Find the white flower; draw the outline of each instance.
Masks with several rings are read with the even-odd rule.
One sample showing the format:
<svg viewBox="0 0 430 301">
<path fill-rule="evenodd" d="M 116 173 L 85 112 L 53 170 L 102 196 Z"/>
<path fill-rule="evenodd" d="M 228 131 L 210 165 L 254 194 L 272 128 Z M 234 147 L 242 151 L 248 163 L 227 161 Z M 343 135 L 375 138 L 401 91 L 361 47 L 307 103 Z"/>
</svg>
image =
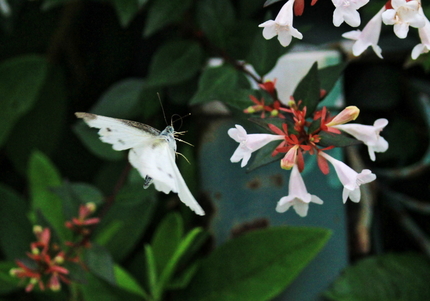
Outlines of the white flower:
<svg viewBox="0 0 430 301">
<path fill-rule="evenodd" d="M 278 39 L 281 45 L 285 47 L 290 44 L 293 36 L 298 39 L 302 39 L 302 34 L 298 30 L 293 27 L 293 10 L 294 0 L 290 0 L 284 4 L 274 21 L 273 20 L 269 20 L 259 25 L 259 27 L 264 27 L 263 32 L 263 37 L 268 40 L 278 35 Z"/>
<path fill-rule="evenodd" d="M 3 16 L 8 17 L 10 16 L 12 12 L 10 6 L 6 0 L 0 0 L 0 12 Z"/>
<path fill-rule="evenodd" d="M 381 52 L 381 48 L 377 45 L 378 43 L 381 30 L 382 18 L 382 14 L 385 10 L 385 5 L 366 25 L 363 29 L 363 31 L 357 30 L 344 33 L 342 36 L 349 39 L 356 40 L 352 48 L 353 56 L 358 56 L 362 54 L 370 45 L 378 57 L 382 58 Z"/>
<path fill-rule="evenodd" d="M 426 19 L 425 22 L 425 26 L 418 29 L 420 40 L 421 38 L 421 43 L 416 45 L 413 49 L 412 52 L 411 56 L 414 60 L 418 58 L 420 54 L 429 52 L 430 48 L 430 23 L 428 19 Z"/>
<path fill-rule="evenodd" d="M 323 202 L 318 196 L 312 195 L 308 193 L 306 187 L 298 169 L 297 165 L 294 165 L 291 172 L 290 176 L 289 185 L 289 195 L 281 198 L 277 204 L 276 211 L 281 213 L 286 211 L 292 206 L 298 215 L 304 218 L 307 214 L 310 201 L 317 204 L 323 204 Z"/>
<path fill-rule="evenodd" d="M 228 130 L 228 135 L 233 139 L 240 144 L 233 154 L 231 158 L 231 162 L 238 162 L 242 159 L 241 167 L 244 167 L 248 162 L 253 152 L 261 148 L 271 141 L 280 140 L 284 139 L 284 135 L 260 134 L 247 134 L 246 130 L 240 125 L 235 125 L 236 128 L 232 128 Z"/>
<path fill-rule="evenodd" d="M 358 124 L 347 124 L 332 126 L 353 136 L 357 139 L 361 141 L 368 146 L 368 150 L 371 161 L 375 161 L 375 152 L 385 152 L 388 148 L 388 142 L 384 138 L 380 136 L 380 133 L 383 129 L 388 123 L 387 119 L 382 118 L 376 120 L 373 126 Z"/>
<path fill-rule="evenodd" d="M 359 26 L 361 21 L 360 16 L 357 10 L 369 2 L 369 0 L 332 0 L 335 7 L 336 7 L 333 14 L 333 24 L 337 27 L 341 25 L 345 21 L 349 25 L 353 27 Z"/>
<path fill-rule="evenodd" d="M 349 197 L 353 202 L 359 203 L 361 196 L 360 185 L 368 183 L 376 179 L 376 175 L 369 170 L 365 169 L 359 174 L 343 162 L 336 159 L 323 152 L 320 152 L 319 155 L 328 160 L 334 167 L 338 177 L 344 187 L 342 195 L 343 200 L 344 204 Z"/>
<path fill-rule="evenodd" d="M 391 0 L 392 9 L 387 9 L 382 15 L 383 22 L 387 25 L 394 25 L 394 31 L 397 36 L 402 39 L 407 37 L 409 26 L 417 28 L 423 27 L 425 24 L 425 17 L 420 10 L 421 4 L 419 1 L 415 0 L 407 1 L 409 0 Z"/>
</svg>

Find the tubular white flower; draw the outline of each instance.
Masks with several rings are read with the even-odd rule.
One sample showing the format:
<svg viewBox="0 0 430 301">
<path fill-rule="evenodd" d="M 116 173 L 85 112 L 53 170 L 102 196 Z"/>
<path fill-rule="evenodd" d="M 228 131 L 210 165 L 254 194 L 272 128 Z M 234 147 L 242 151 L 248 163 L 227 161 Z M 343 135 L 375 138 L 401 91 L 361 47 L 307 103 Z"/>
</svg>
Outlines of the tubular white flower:
<svg viewBox="0 0 430 301">
<path fill-rule="evenodd" d="M 308 194 L 305 184 L 296 164 L 295 164 L 292 169 L 290 176 L 289 185 L 289 195 L 281 198 L 277 204 L 276 211 L 282 213 L 288 210 L 292 206 L 298 215 L 304 218 L 307 214 L 310 201 L 317 204 L 323 204 L 323 201 L 318 197 L 314 195 Z"/>
<path fill-rule="evenodd" d="M 415 0 L 407 1 L 409 0 L 391 0 L 392 9 L 387 9 L 382 15 L 383 22 L 387 25 L 394 25 L 394 32 L 400 39 L 406 38 L 410 26 L 417 28 L 422 28 L 425 24 L 425 17 L 420 10 L 421 4 L 419 1 Z"/>
<path fill-rule="evenodd" d="M 422 43 L 418 44 L 413 48 L 411 56 L 414 60 L 418 58 L 420 54 L 429 52 L 430 48 L 430 22 L 427 18 L 425 21 L 425 26 L 418 29 L 419 35 L 421 42 Z"/>
<path fill-rule="evenodd" d="M 388 149 L 389 145 L 387 141 L 382 137 L 381 138 L 380 133 L 388 123 L 387 119 L 382 118 L 376 120 L 373 126 L 358 124 L 347 124 L 332 126 L 353 136 L 358 140 L 362 141 L 363 143 L 367 145 L 370 158 L 373 161 L 375 161 L 375 152 L 384 152 Z"/>
<path fill-rule="evenodd" d="M 344 33 L 342 36 L 349 39 L 356 40 L 352 48 L 353 55 L 358 56 L 362 54 L 370 45 L 374 51 L 379 58 L 383 58 L 381 54 L 381 48 L 377 45 L 378 43 L 381 30 L 382 18 L 382 14 L 385 10 L 385 5 L 366 25 L 363 29 L 363 31 L 357 30 Z"/>
<path fill-rule="evenodd" d="M 344 22 L 353 27 L 359 26 L 361 22 L 360 16 L 357 10 L 369 2 L 369 0 L 332 0 L 332 2 L 336 8 L 335 9 L 333 15 L 333 24 L 337 27 L 341 25 Z"/>
<path fill-rule="evenodd" d="M 284 135 L 260 134 L 247 134 L 246 130 L 240 125 L 235 125 L 236 128 L 232 128 L 228 130 L 228 135 L 233 139 L 240 144 L 230 159 L 232 163 L 238 162 L 242 159 L 241 167 L 244 167 L 248 162 L 253 152 L 261 148 L 271 141 L 280 140 L 284 139 Z"/>
<path fill-rule="evenodd" d="M 278 35 L 278 39 L 281 45 L 285 47 L 290 44 L 293 36 L 298 39 L 302 39 L 303 35 L 299 31 L 293 27 L 293 7 L 295 0 L 290 0 L 286 2 L 279 12 L 275 20 L 269 20 L 259 25 L 259 27 L 263 27 L 263 37 L 268 40 Z"/>
<path fill-rule="evenodd" d="M 334 167 L 338 177 L 344 187 L 342 195 L 343 203 L 345 203 L 349 196 L 351 201 L 358 203 L 361 197 L 360 185 L 368 183 L 376 179 L 376 175 L 372 173 L 369 169 L 365 169 L 359 174 L 343 162 L 336 159 L 323 152 L 320 152 L 319 155 L 323 157 L 329 161 Z"/>
</svg>

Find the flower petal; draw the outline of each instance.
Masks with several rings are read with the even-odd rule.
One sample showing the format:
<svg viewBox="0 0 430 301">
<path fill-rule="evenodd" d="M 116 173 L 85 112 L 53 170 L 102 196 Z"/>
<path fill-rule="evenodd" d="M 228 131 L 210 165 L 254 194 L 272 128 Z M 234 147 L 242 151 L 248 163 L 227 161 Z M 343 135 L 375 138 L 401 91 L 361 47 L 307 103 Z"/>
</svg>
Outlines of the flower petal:
<svg viewBox="0 0 430 301">
<path fill-rule="evenodd" d="M 264 27 L 264 28 L 262 33 L 264 38 L 267 40 L 271 39 L 277 35 L 276 24 L 272 25 L 274 26 L 270 26 Z M 275 22 L 273 21 L 269 20 L 272 22 Z M 268 20 L 266 23 L 269 22 Z"/>
<path fill-rule="evenodd" d="M 277 205 L 276 210 L 277 212 L 282 213 L 288 210 L 293 204 L 292 201 L 296 198 L 293 196 L 289 196 L 291 195 L 283 197 L 279 200 L 279 201 Z"/>
<path fill-rule="evenodd" d="M 286 30 L 280 30 L 278 33 L 278 39 L 281 45 L 285 47 L 286 47 L 290 44 L 292 40 L 292 36 L 290 32 Z"/>
<path fill-rule="evenodd" d="M 306 216 L 308 211 L 309 207 L 308 203 L 304 203 L 299 201 L 294 203 L 293 207 L 295 211 L 299 216 L 304 217 Z"/>
</svg>

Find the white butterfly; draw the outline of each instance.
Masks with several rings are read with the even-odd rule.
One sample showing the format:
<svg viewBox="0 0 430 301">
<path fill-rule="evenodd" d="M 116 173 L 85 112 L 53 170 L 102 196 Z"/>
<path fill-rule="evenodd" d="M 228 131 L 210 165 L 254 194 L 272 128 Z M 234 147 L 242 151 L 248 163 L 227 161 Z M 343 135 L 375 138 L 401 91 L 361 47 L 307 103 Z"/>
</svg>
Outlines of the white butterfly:
<svg viewBox="0 0 430 301">
<path fill-rule="evenodd" d="M 112 144 L 113 149 L 118 151 L 129 149 L 129 160 L 132 166 L 136 168 L 145 180 L 144 184 L 144 188 L 148 187 L 153 183 L 156 189 L 167 194 L 171 191 L 177 193 L 181 201 L 192 209 L 196 214 L 201 215 L 205 214 L 203 210 L 193 196 L 187 186 L 175 162 L 176 145 L 175 136 L 175 132 L 173 126 L 167 126 L 162 132 L 150 126 L 140 123 L 132 121 L 101 116 L 89 113 L 79 112 L 74 113 L 78 118 L 82 118 L 90 127 L 99 128 L 100 139 L 106 143 Z"/>
</svg>

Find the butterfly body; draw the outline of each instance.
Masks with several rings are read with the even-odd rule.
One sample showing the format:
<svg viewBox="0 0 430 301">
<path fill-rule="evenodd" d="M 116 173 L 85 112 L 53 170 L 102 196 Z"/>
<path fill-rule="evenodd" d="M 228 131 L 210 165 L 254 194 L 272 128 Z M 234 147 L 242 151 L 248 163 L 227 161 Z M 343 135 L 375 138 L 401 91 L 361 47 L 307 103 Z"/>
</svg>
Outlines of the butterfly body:
<svg viewBox="0 0 430 301">
<path fill-rule="evenodd" d="M 189 190 L 176 165 L 175 161 L 176 147 L 175 132 L 173 126 L 167 126 L 162 132 L 152 127 L 138 122 L 121 119 L 112 118 L 88 113 L 76 112 L 76 116 L 83 119 L 90 127 L 99 128 L 100 139 L 106 143 L 112 144 L 113 149 L 118 150 L 123 150 L 130 149 L 128 157 L 131 165 L 137 169 L 144 180 L 144 189 L 153 184 L 157 190 L 167 194 L 171 191 L 178 193 L 179 199 L 199 215 L 204 215 L 204 212 Z"/>
</svg>

